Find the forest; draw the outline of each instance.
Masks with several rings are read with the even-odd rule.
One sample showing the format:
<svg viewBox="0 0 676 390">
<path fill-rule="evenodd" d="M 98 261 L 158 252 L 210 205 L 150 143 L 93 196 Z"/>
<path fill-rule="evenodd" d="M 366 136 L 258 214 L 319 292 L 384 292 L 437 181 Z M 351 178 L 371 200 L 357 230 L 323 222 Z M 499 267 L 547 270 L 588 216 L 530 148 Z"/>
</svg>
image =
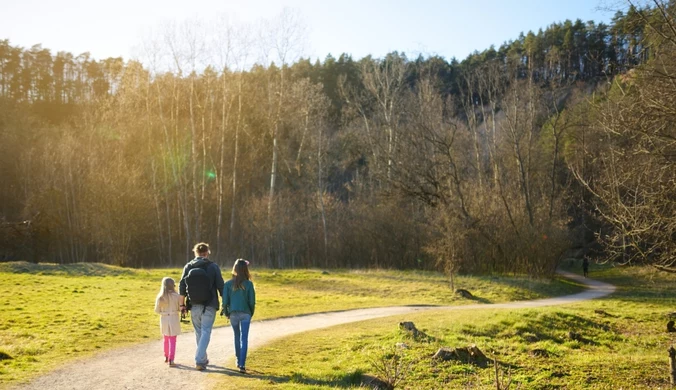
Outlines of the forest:
<svg viewBox="0 0 676 390">
<path fill-rule="evenodd" d="M 143 42 L 141 60 L 95 59 L 88 54 L 54 53 L 38 44 L 29 48 L 13 46 L 9 39 L 0 41 L 0 261 L 96 262 L 135 267 L 183 265 L 196 241 L 209 241 L 216 262 L 242 257 L 264 267 L 440 269 L 449 273 L 515 273 L 549 277 L 563 258 L 584 256 L 624 264 L 649 264 L 670 272 L 676 260 L 676 2 L 656 0 L 619 9 L 609 25 L 582 20 L 558 22 L 458 60 L 393 52 L 381 58 L 342 55 L 313 62 L 296 54 L 304 33 L 293 13 L 285 12 L 261 31 L 228 22 L 210 29 L 191 23 L 175 25 Z"/>
</svg>

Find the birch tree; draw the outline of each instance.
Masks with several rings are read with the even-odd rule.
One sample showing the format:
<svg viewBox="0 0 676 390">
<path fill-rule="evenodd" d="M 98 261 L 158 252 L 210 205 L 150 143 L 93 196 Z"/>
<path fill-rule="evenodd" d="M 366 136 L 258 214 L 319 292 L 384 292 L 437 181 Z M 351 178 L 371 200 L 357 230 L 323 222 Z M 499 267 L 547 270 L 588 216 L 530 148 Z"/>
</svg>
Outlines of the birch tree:
<svg viewBox="0 0 676 390">
<path fill-rule="evenodd" d="M 268 28 L 262 30 L 262 37 L 265 47 L 265 56 L 274 58 L 279 68 L 279 73 L 276 90 L 270 90 L 270 100 L 275 102 L 274 112 L 271 112 L 272 117 L 270 130 L 272 142 L 270 177 L 268 203 L 268 224 L 271 232 L 273 223 L 272 218 L 279 159 L 279 141 L 280 127 L 283 126 L 282 108 L 285 102 L 286 80 L 286 69 L 290 61 L 294 60 L 301 52 L 304 44 L 305 28 L 297 13 L 285 8 L 278 17 L 269 23 Z M 274 248 L 270 246 L 269 267 L 273 264 L 276 256 Z M 272 238 L 269 245 L 273 245 Z"/>
</svg>

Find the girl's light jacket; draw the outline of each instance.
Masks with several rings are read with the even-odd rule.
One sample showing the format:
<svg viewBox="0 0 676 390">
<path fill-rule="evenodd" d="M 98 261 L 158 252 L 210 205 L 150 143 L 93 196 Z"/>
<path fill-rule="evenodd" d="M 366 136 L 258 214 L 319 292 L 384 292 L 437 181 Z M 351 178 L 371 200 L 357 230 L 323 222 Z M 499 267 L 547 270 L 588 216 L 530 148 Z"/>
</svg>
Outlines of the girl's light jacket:
<svg viewBox="0 0 676 390">
<path fill-rule="evenodd" d="M 154 311 L 160 315 L 160 329 L 162 334 L 166 336 L 175 336 L 181 334 L 180 319 L 180 295 L 175 292 L 169 293 L 169 302 L 164 302 L 157 298 L 155 304 Z"/>
</svg>

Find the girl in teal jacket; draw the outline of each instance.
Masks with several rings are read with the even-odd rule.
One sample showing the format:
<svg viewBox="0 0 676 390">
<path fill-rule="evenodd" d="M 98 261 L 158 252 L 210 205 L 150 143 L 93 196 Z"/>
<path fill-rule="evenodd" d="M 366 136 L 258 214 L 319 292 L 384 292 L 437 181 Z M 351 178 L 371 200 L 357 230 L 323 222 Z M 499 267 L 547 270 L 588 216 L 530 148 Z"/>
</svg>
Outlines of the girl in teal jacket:
<svg viewBox="0 0 676 390">
<path fill-rule="evenodd" d="M 237 361 L 237 366 L 242 374 L 247 372 L 245 366 L 248 347 L 248 336 L 251 319 L 255 311 L 255 291 L 248 267 L 249 261 L 242 259 L 237 259 L 234 264 L 232 271 L 232 279 L 226 282 L 223 289 L 223 314 L 230 319 L 234 335 L 235 354 Z"/>
</svg>

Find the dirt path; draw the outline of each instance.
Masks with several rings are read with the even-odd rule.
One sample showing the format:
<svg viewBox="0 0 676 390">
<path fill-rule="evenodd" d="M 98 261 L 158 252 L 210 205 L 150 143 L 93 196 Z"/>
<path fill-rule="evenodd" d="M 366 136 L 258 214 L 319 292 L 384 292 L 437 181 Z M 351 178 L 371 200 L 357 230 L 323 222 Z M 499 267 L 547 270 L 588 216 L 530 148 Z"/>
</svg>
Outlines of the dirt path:
<svg viewBox="0 0 676 390">
<path fill-rule="evenodd" d="M 177 368 L 169 369 L 163 361 L 161 340 L 101 353 L 88 360 L 78 361 L 34 380 L 18 389 L 81 389 L 85 390 L 102 389 L 211 389 L 221 375 L 233 375 L 234 358 L 232 329 L 228 326 L 223 326 L 224 320 L 218 317 L 214 328 L 208 352 L 211 362 L 206 372 L 195 371 L 192 356 L 195 349 L 194 333 L 186 333 L 177 338 Z M 563 276 L 586 284 L 590 288 L 582 293 L 554 298 L 496 304 L 476 304 L 460 306 L 410 306 L 374 308 L 315 314 L 273 320 L 253 321 L 250 332 L 250 351 L 275 339 L 303 332 L 352 322 L 429 310 L 457 310 L 480 309 L 514 309 L 561 305 L 602 297 L 615 291 L 615 286 L 582 277 L 576 274 L 561 272 Z"/>
</svg>

